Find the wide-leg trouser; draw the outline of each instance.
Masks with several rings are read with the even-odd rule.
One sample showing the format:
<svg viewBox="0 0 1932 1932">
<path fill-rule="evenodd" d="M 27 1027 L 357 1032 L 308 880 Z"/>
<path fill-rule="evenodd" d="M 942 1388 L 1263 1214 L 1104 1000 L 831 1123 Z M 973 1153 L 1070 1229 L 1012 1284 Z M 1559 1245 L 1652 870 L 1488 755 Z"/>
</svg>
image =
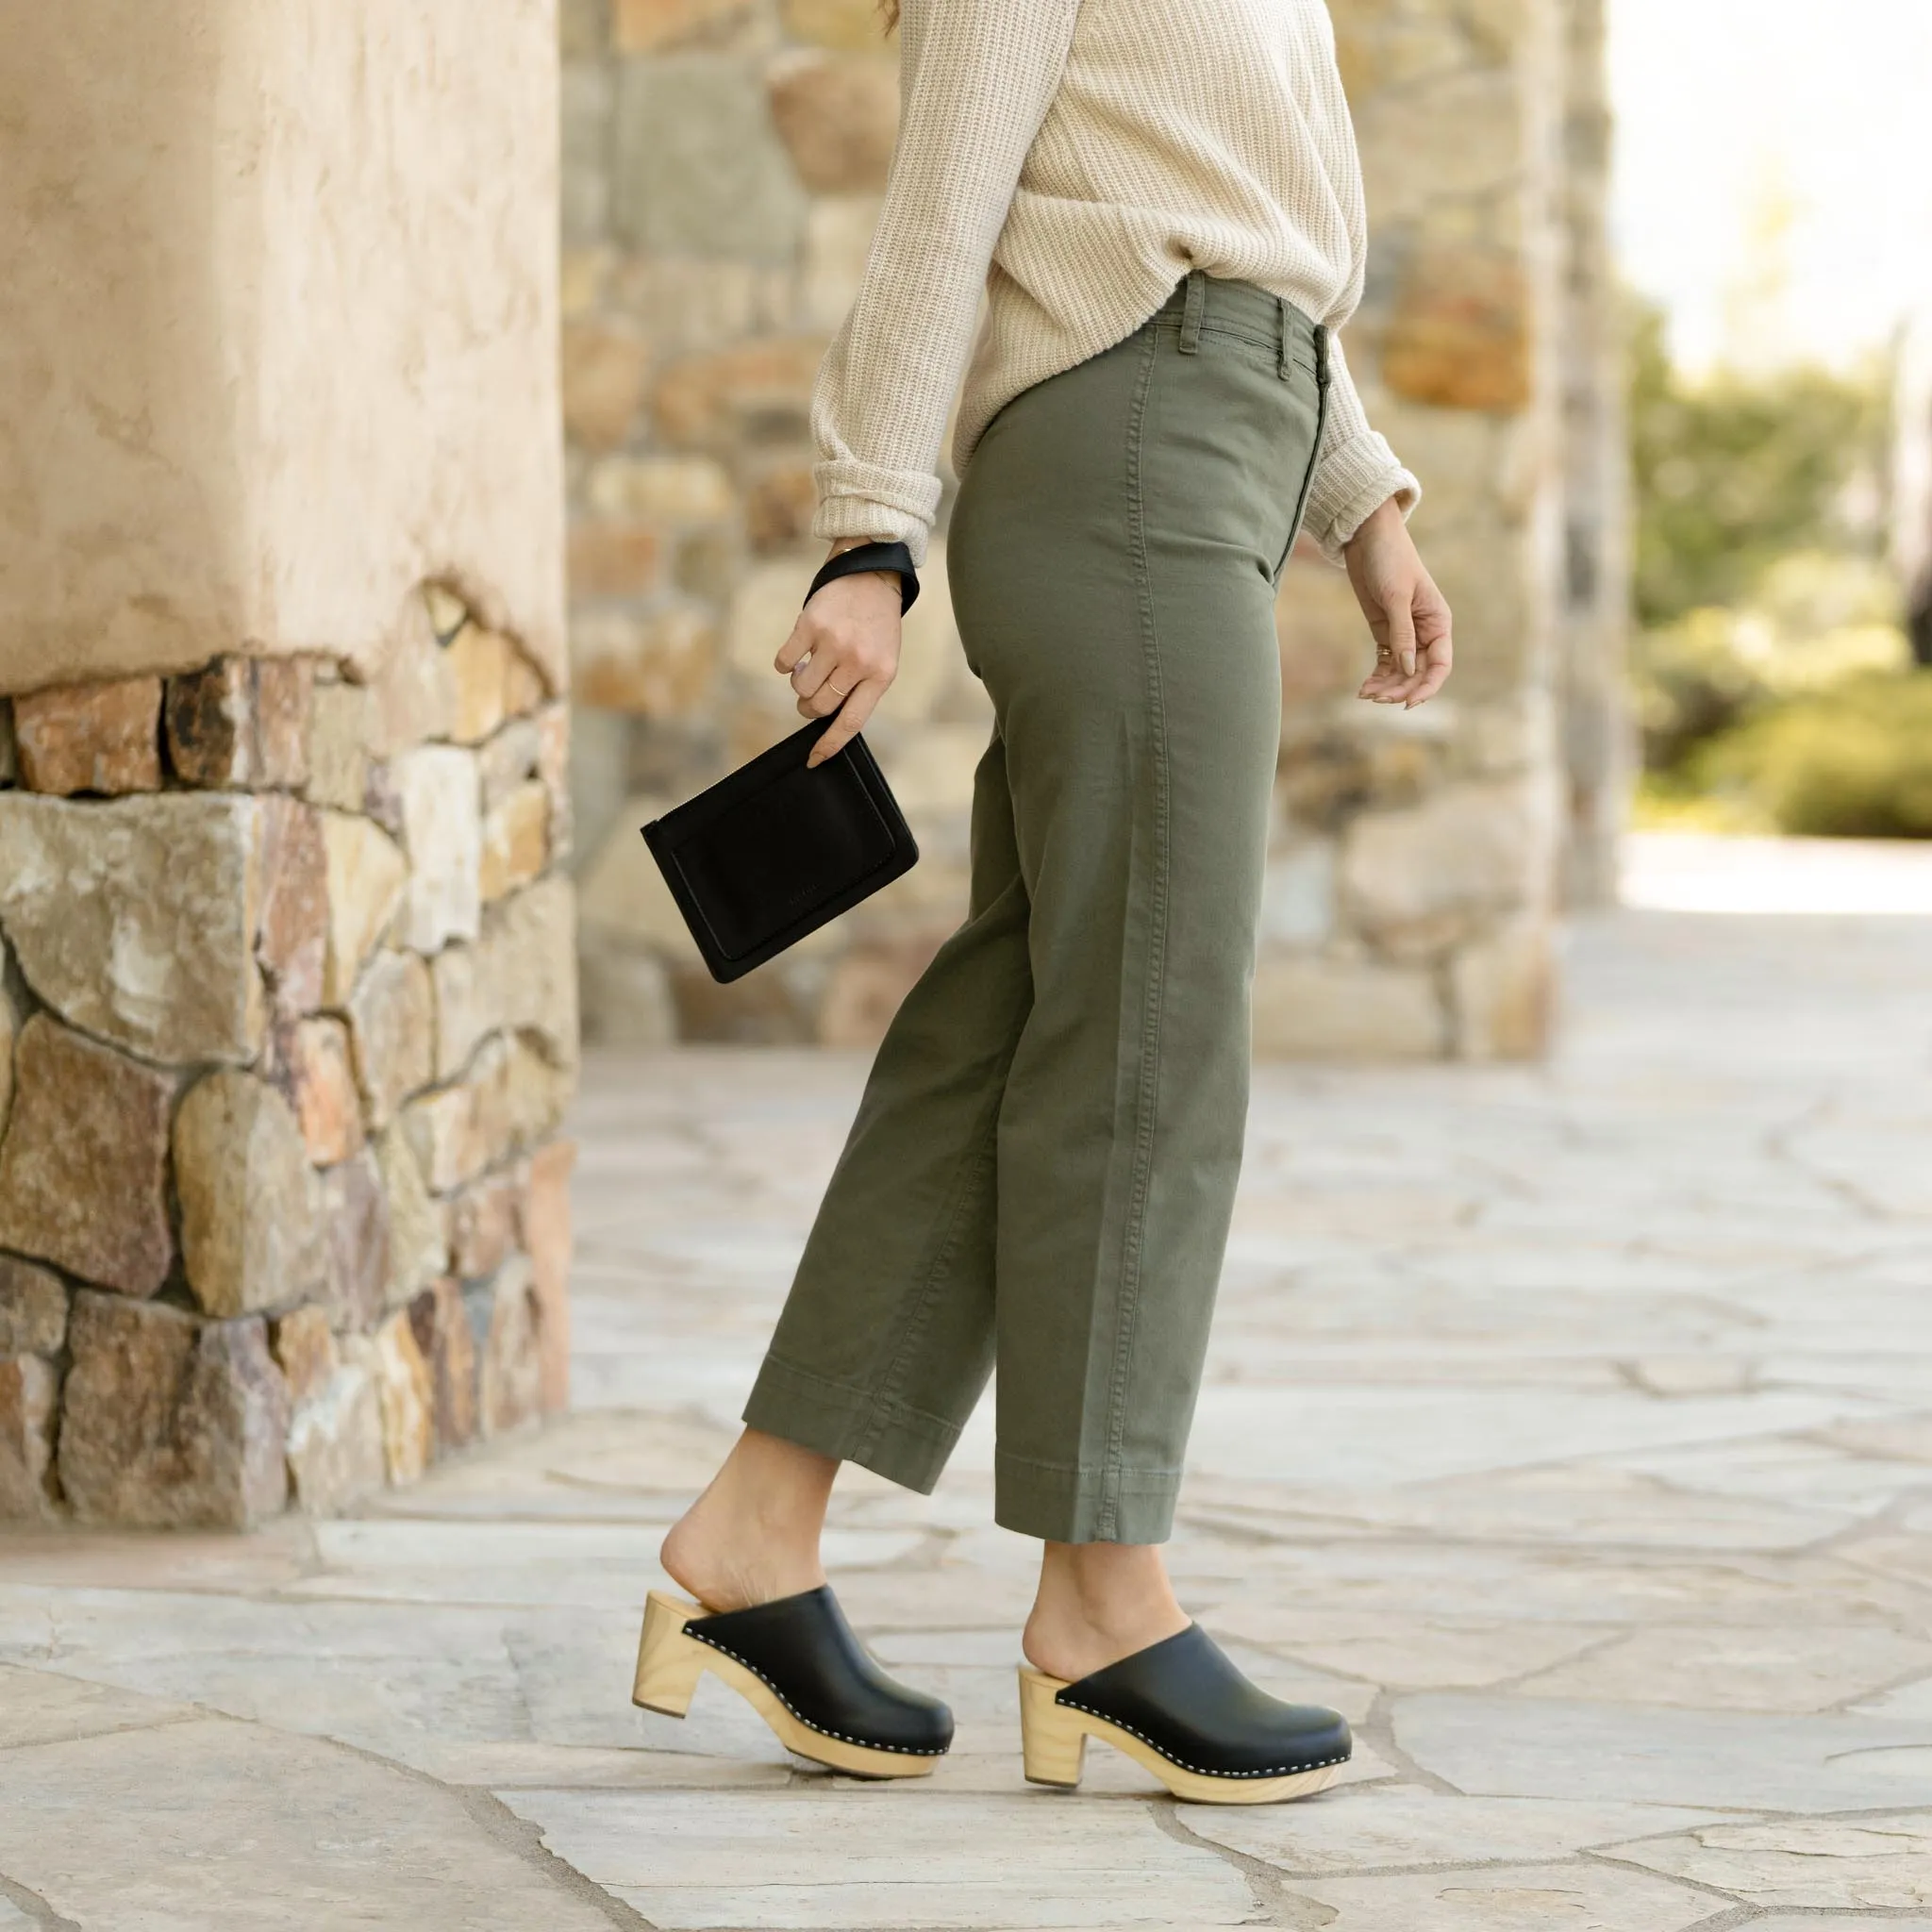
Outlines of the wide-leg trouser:
<svg viewBox="0 0 1932 1932">
<path fill-rule="evenodd" d="M 1326 398 L 1325 335 L 1297 310 L 1254 287 L 1193 275 L 1133 337 L 1021 394 L 991 424 L 972 459 L 951 528 L 949 570 L 965 654 L 992 698 L 997 728 L 975 775 L 970 913 L 902 1005 L 882 1045 L 747 1408 L 749 1424 L 928 1491 L 997 1361 L 996 1520 L 1016 1531 L 1060 1541 L 1160 1541 L 1169 1534 L 1241 1157 L 1251 1047 L 1249 994 L 1281 713 L 1274 590 L 1305 505 Z"/>
</svg>

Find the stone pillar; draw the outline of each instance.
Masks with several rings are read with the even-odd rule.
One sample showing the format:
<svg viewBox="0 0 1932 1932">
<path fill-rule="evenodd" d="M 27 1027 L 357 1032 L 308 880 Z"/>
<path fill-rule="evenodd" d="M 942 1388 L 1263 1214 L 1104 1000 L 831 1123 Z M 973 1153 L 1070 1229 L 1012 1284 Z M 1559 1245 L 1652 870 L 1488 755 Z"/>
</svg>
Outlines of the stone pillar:
<svg viewBox="0 0 1932 1932">
<path fill-rule="evenodd" d="M 1569 791 L 1562 887 L 1569 905 L 1612 905 L 1617 893 L 1617 857 L 1637 758 L 1627 675 L 1627 639 L 1630 618 L 1629 500 L 1624 336 L 1618 277 L 1608 229 L 1612 130 L 1606 66 L 1605 0 L 1564 0 L 1565 115 L 1563 127 L 1561 341 L 1564 521 L 1557 677 L 1564 774 Z"/>
<path fill-rule="evenodd" d="M 80 0 L 13 22 L 0 83 L 0 414 L 17 448 L 0 524 L 0 1515 L 153 1526 L 250 1524 L 294 1501 L 325 1511 L 371 1485 L 413 1478 L 439 1451 L 534 1418 L 565 1397 L 568 1144 L 556 1138 L 577 1053 L 567 793 L 556 343 L 555 15 L 544 0 L 506 0 L 484 35 L 459 0 L 373 10 L 313 0 L 198 0 L 158 11 L 123 0 Z"/>
<path fill-rule="evenodd" d="M 1340 0 L 1331 9 L 1363 158 L 1373 238 L 1367 294 L 1344 341 L 1371 416 L 1425 484 L 1415 533 L 1457 616 L 1457 671 L 1447 697 L 1410 714 L 1362 707 L 1351 694 L 1367 668 L 1360 620 L 1344 580 L 1307 555 L 1290 565 L 1280 608 L 1286 701 L 1278 835 L 1257 980 L 1257 1044 L 1264 1053 L 1368 1057 L 1522 1057 L 1543 1046 L 1550 1000 L 1553 882 L 1559 813 L 1552 694 L 1561 499 L 1558 112 L 1563 71 L 1558 0 L 1466 6 L 1441 0 Z"/>
<path fill-rule="evenodd" d="M 942 527 L 898 684 L 869 732 L 928 855 L 905 881 L 794 954 L 727 990 L 711 986 L 637 844 L 641 820 L 797 724 L 784 686 L 768 668 L 815 562 L 806 407 L 818 360 L 860 273 L 892 137 L 892 63 L 870 0 L 578 0 L 565 22 L 565 411 L 571 440 L 573 647 L 576 664 L 586 1024 L 607 1036 L 871 1041 L 963 907 L 967 798 L 990 717 L 949 628 Z M 1353 702 L 1368 661 L 1364 629 L 1341 575 L 1315 560 L 1291 566 L 1280 608 L 1286 699 L 1278 822 L 1257 986 L 1257 1046 L 1265 1055 L 1530 1055 L 1546 1034 L 1554 876 L 1563 817 L 1554 701 L 1564 492 L 1561 138 L 1565 0 L 1338 0 L 1339 46 L 1359 119 L 1376 238 L 1367 303 L 1347 344 L 1374 414 L 1430 486 L 1419 530 L 1459 615 L 1462 662 L 1454 699 L 1400 719 Z"/>
</svg>

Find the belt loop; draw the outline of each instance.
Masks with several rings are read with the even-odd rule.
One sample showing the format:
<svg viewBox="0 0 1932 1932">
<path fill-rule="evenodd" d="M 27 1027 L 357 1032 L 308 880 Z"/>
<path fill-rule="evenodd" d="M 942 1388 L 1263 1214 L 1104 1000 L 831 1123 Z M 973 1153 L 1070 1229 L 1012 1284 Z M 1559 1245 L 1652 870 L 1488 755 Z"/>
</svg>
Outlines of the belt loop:
<svg viewBox="0 0 1932 1932">
<path fill-rule="evenodd" d="M 1289 381 L 1291 377 L 1291 311 L 1289 304 L 1285 299 L 1277 297 L 1277 375 L 1282 381 Z"/>
<path fill-rule="evenodd" d="M 1178 344 L 1181 353 L 1191 355 L 1198 353 L 1205 308 L 1207 277 L 1202 271 L 1194 270 L 1187 276 L 1184 311 Z"/>
<path fill-rule="evenodd" d="M 1317 375 L 1320 388 L 1324 391 L 1331 385 L 1331 365 L 1330 347 L 1331 332 L 1324 325 L 1315 325 L 1314 333 L 1317 360 Z"/>
</svg>

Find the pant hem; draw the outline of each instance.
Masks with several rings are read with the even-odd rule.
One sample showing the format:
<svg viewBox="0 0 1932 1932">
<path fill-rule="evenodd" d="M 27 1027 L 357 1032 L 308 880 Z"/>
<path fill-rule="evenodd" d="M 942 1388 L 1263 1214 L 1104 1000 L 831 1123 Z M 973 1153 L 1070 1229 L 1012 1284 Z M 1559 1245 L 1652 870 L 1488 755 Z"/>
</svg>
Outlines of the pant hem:
<svg viewBox="0 0 1932 1932">
<path fill-rule="evenodd" d="M 1041 1540 L 1068 1542 L 1161 1543 L 1170 1538 L 1180 1480 L 1180 1472 L 1058 1468 L 996 1454 L 994 1516 L 999 1526 Z"/>
<path fill-rule="evenodd" d="M 918 1493 L 931 1493 L 958 1440 L 960 1426 L 873 1391 L 831 1382 L 767 1355 L 741 1414 L 747 1425 L 841 1461 L 852 1461 Z"/>
</svg>

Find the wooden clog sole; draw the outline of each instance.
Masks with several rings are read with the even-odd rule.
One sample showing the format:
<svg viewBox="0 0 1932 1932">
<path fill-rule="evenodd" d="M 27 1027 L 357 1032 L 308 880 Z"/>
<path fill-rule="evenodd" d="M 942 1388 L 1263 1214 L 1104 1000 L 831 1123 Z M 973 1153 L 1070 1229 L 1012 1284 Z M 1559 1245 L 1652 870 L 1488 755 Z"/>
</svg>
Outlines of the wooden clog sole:
<svg viewBox="0 0 1932 1932">
<path fill-rule="evenodd" d="M 1024 1666 L 1020 1672 L 1024 1776 L 1030 1782 L 1069 1790 L 1080 1783 L 1087 1738 L 1097 1738 L 1135 1760 L 1162 1782 L 1173 1794 L 1188 1802 L 1223 1805 L 1254 1805 L 1285 1802 L 1313 1795 L 1331 1784 L 1343 1767 L 1332 1764 L 1276 1776 L 1249 1778 L 1199 1773 L 1174 1763 L 1140 1737 L 1108 1720 L 1056 1703 L 1066 1682 Z"/>
</svg>

